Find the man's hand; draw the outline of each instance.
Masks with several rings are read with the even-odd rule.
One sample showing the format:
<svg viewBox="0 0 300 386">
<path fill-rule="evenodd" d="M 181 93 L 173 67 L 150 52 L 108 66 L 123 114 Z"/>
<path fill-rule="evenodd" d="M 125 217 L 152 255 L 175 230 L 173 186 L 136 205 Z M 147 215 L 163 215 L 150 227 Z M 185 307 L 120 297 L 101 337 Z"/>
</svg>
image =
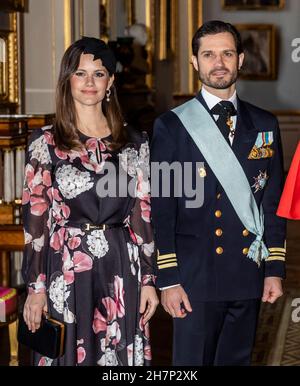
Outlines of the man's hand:
<svg viewBox="0 0 300 386">
<path fill-rule="evenodd" d="M 277 277 L 266 277 L 264 281 L 264 289 L 263 293 L 262 302 L 266 302 L 273 303 L 281 296 L 283 295 L 283 291 L 282 287 L 281 278 Z"/>
<path fill-rule="evenodd" d="M 187 316 L 187 311 L 192 313 L 192 309 L 187 295 L 182 286 L 178 286 L 162 290 L 161 298 L 161 302 L 166 312 L 168 312 L 173 318 L 177 317 L 179 318 L 183 318 Z"/>
</svg>

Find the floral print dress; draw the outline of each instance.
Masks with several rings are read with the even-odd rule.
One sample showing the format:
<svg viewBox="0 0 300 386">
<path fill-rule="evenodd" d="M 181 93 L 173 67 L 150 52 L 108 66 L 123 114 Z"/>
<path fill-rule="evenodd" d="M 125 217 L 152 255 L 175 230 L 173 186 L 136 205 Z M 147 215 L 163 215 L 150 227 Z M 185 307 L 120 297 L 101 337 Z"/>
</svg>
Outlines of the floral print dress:
<svg viewBox="0 0 300 386">
<path fill-rule="evenodd" d="M 51 316 L 66 323 L 65 355 L 54 360 L 35 353 L 35 364 L 47 366 L 64 365 L 86 365 L 117 366 L 150 365 L 151 351 L 149 340 L 149 324 L 144 324 L 139 310 L 141 286 L 148 285 L 154 286 L 154 257 L 155 249 L 150 221 L 149 168 L 149 148 L 145 136 L 128 128 L 129 142 L 118 151 L 109 151 L 110 136 L 100 139 L 78 134 L 85 147 L 80 151 L 63 152 L 55 146 L 52 126 L 35 130 L 30 137 L 26 156 L 25 179 L 23 194 L 23 218 L 25 237 L 25 248 L 22 272 L 30 293 L 47 293 L 48 309 Z M 118 194 L 108 197 L 100 193 L 107 186 L 111 186 L 112 191 L 120 192 L 124 185 L 131 187 L 132 194 Z M 103 230 L 97 229 L 83 230 L 82 223 L 120 225 Z"/>
</svg>

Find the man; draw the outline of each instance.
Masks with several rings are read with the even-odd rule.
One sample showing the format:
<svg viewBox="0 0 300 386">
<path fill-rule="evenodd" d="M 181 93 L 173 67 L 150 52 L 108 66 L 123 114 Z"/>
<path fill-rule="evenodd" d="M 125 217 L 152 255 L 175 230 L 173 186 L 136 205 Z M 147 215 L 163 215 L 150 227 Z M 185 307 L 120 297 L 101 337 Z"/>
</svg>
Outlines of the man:
<svg viewBox="0 0 300 386">
<path fill-rule="evenodd" d="M 152 213 L 158 251 L 158 285 L 162 292 L 161 300 L 164 308 L 173 318 L 173 365 L 249 365 L 254 341 L 260 301 L 274 303 L 282 294 L 281 280 L 285 275 L 285 220 L 275 216 L 283 184 L 282 153 L 278 122 L 272 114 L 239 99 L 236 94 L 236 80 L 244 59 L 240 35 L 232 25 L 219 21 L 206 22 L 195 34 L 192 43 L 193 50 L 192 63 L 199 76 L 203 86 L 196 98 L 160 116 L 155 123 L 151 151 L 152 162 L 176 162 L 183 166 L 189 163 L 193 166 L 193 188 L 198 177 L 204 184 L 203 206 L 189 208 L 187 196 L 177 197 L 172 189 L 169 197 L 161 195 L 152 198 Z M 198 162 L 204 162 L 204 167 L 196 167 Z M 153 175 L 152 185 L 156 183 Z"/>
</svg>

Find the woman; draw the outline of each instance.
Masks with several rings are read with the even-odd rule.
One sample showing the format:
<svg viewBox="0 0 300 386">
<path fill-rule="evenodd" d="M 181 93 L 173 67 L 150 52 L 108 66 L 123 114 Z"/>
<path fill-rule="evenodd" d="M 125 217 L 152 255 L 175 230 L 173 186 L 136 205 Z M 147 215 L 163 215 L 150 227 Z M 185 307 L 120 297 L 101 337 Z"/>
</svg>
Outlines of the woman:
<svg viewBox="0 0 300 386">
<path fill-rule="evenodd" d="M 283 217 L 290 219 L 300 219 L 300 142 L 299 142 L 294 156 L 292 161 L 286 181 L 279 205 L 277 211 L 277 215 Z"/>
<path fill-rule="evenodd" d="M 35 354 L 35 365 L 149 365 L 151 357 L 148 322 L 155 311 L 158 301 L 154 285 L 154 246 L 150 218 L 148 143 L 144 135 L 124 126 L 113 82 L 116 62 L 112 52 L 102 40 L 84 37 L 71 45 L 66 51 L 62 60 L 57 89 L 56 118 L 54 125 L 35 130 L 30 138 L 26 161 L 23 201 L 23 216 L 25 236 L 25 250 L 23 266 L 23 277 L 28 286 L 28 295 L 23 312 L 25 321 L 32 332 L 39 328 L 42 312 L 47 310 L 53 318 L 64 321 L 67 327 L 65 355 L 55 360 Z M 132 193 L 125 191 L 122 182 L 126 176 Z M 123 187 L 123 194 L 118 193 Z"/>
</svg>

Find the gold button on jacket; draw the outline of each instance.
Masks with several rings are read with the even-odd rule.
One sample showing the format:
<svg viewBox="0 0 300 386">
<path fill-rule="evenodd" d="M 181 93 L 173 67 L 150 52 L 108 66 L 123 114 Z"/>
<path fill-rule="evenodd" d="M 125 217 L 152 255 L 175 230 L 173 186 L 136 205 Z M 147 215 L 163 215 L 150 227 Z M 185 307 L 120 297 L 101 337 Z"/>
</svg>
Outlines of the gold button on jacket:
<svg viewBox="0 0 300 386">
<path fill-rule="evenodd" d="M 215 211 L 215 216 L 218 218 L 222 216 L 222 212 L 220 210 L 216 210 L 218 211 Z"/>
<path fill-rule="evenodd" d="M 243 252 L 244 255 L 248 255 L 247 254 L 249 250 L 248 248 L 244 248 L 242 252 Z"/>
<path fill-rule="evenodd" d="M 216 229 L 215 233 L 219 238 L 221 236 L 223 232 L 222 229 L 218 228 L 219 229 Z"/>
<path fill-rule="evenodd" d="M 222 254 L 223 252 L 223 248 L 221 247 L 217 247 L 216 250 L 217 255 L 218 254 Z"/>
<path fill-rule="evenodd" d="M 244 235 L 245 237 L 249 235 L 249 231 L 246 229 L 244 229 L 242 233 L 243 233 L 243 237 Z"/>
<path fill-rule="evenodd" d="M 221 193 L 218 193 L 217 195 L 217 199 L 220 199 L 221 195 Z"/>
</svg>

